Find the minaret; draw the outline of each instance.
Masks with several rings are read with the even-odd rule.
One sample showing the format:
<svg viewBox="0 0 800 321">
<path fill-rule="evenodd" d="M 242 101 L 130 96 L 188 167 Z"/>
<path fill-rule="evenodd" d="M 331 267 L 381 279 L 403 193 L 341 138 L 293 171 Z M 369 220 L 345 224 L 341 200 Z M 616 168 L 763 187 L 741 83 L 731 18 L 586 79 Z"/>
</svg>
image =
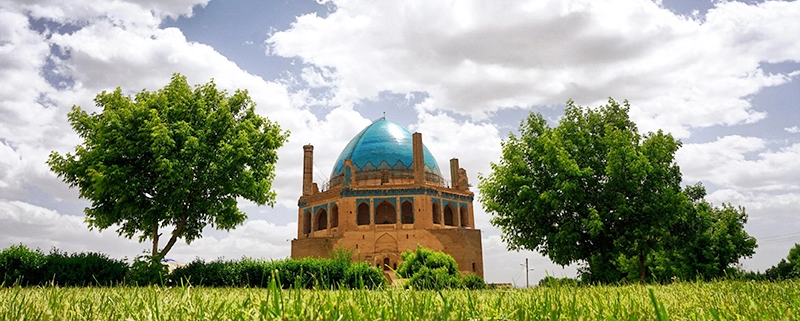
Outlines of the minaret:
<svg viewBox="0 0 800 321">
<path fill-rule="evenodd" d="M 452 158 L 450 161 L 450 170 L 451 188 L 456 190 L 460 189 L 459 168 L 459 160 L 456 158 Z"/>
<path fill-rule="evenodd" d="M 314 193 L 312 186 L 313 182 L 313 145 L 303 145 L 304 152 L 303 165 L 303 185 L 302 187 L 303 191 L 303 195 L 310 195 Z"/>
<path fill-rule="evenodd" d="M 422 137 L 421 133 L 416 132 L 412 134 L 412 143 L 413 161 L 415 184 L 421 185 L 425 183 L 424 158 L 423 148 Z"/>
</svg>

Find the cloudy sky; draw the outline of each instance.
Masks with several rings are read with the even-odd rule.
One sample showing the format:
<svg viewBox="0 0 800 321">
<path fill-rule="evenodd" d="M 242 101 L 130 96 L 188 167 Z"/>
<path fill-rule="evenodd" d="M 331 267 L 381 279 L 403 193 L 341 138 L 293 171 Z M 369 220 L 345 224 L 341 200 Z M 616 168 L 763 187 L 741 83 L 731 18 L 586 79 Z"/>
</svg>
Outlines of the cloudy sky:
<svg viewBox="0 0 800 321">
<path fill-rule="evenodd" d="M 150 246 L 116 236 L 115 230 L 88 231 L 81 211 L 89 204 L 51 172 L 45 162 L 50 151 L 71 152 L 80 141 L 65 118 L 72 104 L 96 112 L 92 99 L 99 92 L 120 87 L 127 93 L 164 87 L 173 72 L 181 72 L 195 85 L 213 79 L 223 89 L 246 88 L 257 103 L 257 111 L 291 131 L 290 141 L 280 151 L 275 185 L 279 203 L 273 208 L 242 204 L 250 219 L 231 233 L 207 229 L 204 237 L 188 246 L 180 241 L 169 255 L 179 260 L 251 257 L 280 259 L 290 255 L 290 240 L 296 236 L 296 203 L 300 193 L 302 144 L 315 144 L 315 182 L 326 181 L 336 157 L 352 136 L 385 112 L 387 118 L 420 133 L 443 169 L 451 157 L 458 157 L 474 185 L 499 157 L 500 143 L 531 110 L 556 123 L 568 98 L 583 106 L 598 106 L 610 96 L 631 101 L 633 118 L 643 132 L 662 128 L 684 141 L 677 157 L 686 184 L 705 183 L 711 202 L 745 206 L 750 219 L 745 229 L 759 240 L 755 256 L 741 262 L 746 269 L 761 271 L 777 263 L 800 238 L 800 43 L 800 2 L 777 1 L 630 0 L 434 1 L 370 1 L 152 0 L 0 0 L 0 247 L 21 243 L 47 251 L 54 246 L 67 251 L 100 251 L 115 257 L 134 257 Z M 575 267 L 560 268 L 534 252 L 508 252 L 476 200 L 476 226 L 482 229 L 486 280 L 524 284 L 523 262 L 530 258 L 532 283 L 546 275 L 575 276 Z"/>
</svg>

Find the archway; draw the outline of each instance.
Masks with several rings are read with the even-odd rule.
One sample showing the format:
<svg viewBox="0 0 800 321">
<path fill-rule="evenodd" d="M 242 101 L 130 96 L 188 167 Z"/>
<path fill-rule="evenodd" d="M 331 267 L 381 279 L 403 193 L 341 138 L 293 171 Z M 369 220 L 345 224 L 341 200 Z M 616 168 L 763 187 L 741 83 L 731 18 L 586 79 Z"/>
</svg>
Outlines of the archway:
<svg viewBox="0 0 800 321">
<path fill-rule="evenodd" d="M 460 223 L 462 227 L 469 227 L 468 217 L 467 210 L 466 206 L 462 206 L 460 209 Z"/>
<path fill-rule="evenodd" d="M 338 227 L 339 224 L 338 219 L 339 221 L 338 215 L 338 205 L 334 204 L 331 208 L 331 215 L 330 222 L 331 228 L 335 228 Z"/>
<path fill-rule="evenodd" d="M 366 203 L 362 203 L 358 205 L 357 210 L 357 224 L 360 225 L 369 225 L 370 223 L 370 208 L 368 204 Z"/>
<path fill-rule="evenodd" d="M 437 202 L 433 202 L 432 205 L 432 219 L 434 224 L 441 224 L 440 207 L 439 203 Z"/>
<path fill-rule="evenodd" d="M 390 259 L 387 257 L 385 257 L 383 261 L 383 269 L 384 271 L 389 270 L 390 263 Z"/>
<path fill-rule="evenodd" d="M 397 220 L 397 215 L 395 207 L 389 202 L 385 200 L 381 202 L 376 206 L 375 217 L 375 224 L 396 224 Z"/>
<path fill-rule="evenodd" d="M 316 230 L 318 231 L 327 229 L 328 217 L 327 213 L 324 208 L 323 210 L 322 208 L 317 211 L 316 218 Z"/>
<path fill-rule="evenodd" d="M 449 204 L 445 206 L 444 211 L 444 224 L 448 226 L 455 226 L 454 217 L 454 211 L 452 205 Z"/>
<path fill-rule="evenodd" d="M 414 222 L 414 217 L 413 206 L 410 201 L 404 201 L 401 206 L 401 223 L 404 224 L 413 224 Z"/>
</svg>

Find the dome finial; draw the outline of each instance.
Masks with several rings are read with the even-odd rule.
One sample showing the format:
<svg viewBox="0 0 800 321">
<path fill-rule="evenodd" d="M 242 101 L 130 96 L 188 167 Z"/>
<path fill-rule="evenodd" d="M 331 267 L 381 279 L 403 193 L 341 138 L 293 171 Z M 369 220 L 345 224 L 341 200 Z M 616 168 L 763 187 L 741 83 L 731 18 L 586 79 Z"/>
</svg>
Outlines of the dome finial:
<svg viewBox="0 0 800 321">
<path fill-rule="evenodd" d="M 384 110 L 383 115 L 383 117 L 381 118 L 386 119 L 386 113 Z"/>
</svg>

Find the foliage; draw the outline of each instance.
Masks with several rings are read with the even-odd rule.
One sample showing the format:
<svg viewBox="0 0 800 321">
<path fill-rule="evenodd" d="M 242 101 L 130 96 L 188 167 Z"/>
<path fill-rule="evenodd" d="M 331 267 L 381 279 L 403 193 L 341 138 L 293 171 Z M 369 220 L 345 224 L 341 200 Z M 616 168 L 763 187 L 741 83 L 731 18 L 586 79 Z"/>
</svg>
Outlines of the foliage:
<svg viewBox="0 0 800 321">
<path fill-rule="evenodd" d="M 479 276 L 475 274 L 468 274 L 463 277 L 463 282 L 464 288 L 472 290 L 480 290 L 488 288 L 484 280 Z"/>
<path fill-rule="evenodd" d="M 87 286 L 91 285 L 106 286 L 118 285 L 123 283 L 128 272 L 129 268 L 128 264 L 121 260 L 111 259 L 107 255 L 99 253 L 76 253 L 68 254 L 57 249 L 53 248 L 46 258 L 46 263 L 44 267 L 44 281 L 50 284 L 60 286 Z"/>
<path fill-rule="evenodd" d="M 416 251 L 408 250 L 400 254 L 403 261 L 397 269 L 397 274 L 401 277 L 410 279 L 405 285 L 406 288 L 422 289 L 434 289 L 439 290 L 449 288 L 458 288 L 463 285 L 456 261 L 449 255 L 445 253 L 431 250 L 418 245 Z"/>
<path fill-rule="evenodd" d="M 122 284 L 128 272 L 128 266 L 126 262 L 109 258 L 105 254 L 95 253 L 76 253 L 68 254 L 53 248 L 49 254 L 45 255 L 38 248 L 34 250 L 30 249 L 24 245 L 18 244 L 0 251 L 0 275 L 4 276 L 0 280 L 0 284 L 24 286 L 52 285 L 59 286 L 88 286 L 97 285 L 108 286 Z"/>
<path fill-rule="evenodd" d="M 743 256 L 751 255 L 756 242 L 742 230 L 747 218 L 743 209 L 724 205 L 720 210 L 697 211 L 680 186 L 682 176 L 673 156 L 682 143 L 661 131 L 641 135 L 628 115 L 630 107 L 626 100 L 622 105 L 610 98 L 608 104 L 595 108 L 578 107 L 568 100 L 563 116 L 556 127 L 550 127 L 540 114 L 531 113 L 520 125 L 519 136 L 512 134 L 502 144 L 502 155 L 499 163 L 491 163 L 492 173 L 487 176 L 480 175 L 481 202 L 486 211 L 493 214 L 491 222 L 502 229 L 502 237 L 510 249 L 536 250 L 561 266 L 576 263 L 584 264 L 580 271 L 584 281 L 610 283 L 625 279 L 641 281 L 678 270 L 695 273 L 717 272 L 723 270 Z M 678 227 L 685 227 L 698 242 L 715 242 L 719 247 L 710 248 L 702 258 L 714 261 L 711 267 L 698 272 L 699 264 L 709 263 L 697 258 L 697 263 L 675 261 L 693 259 L 689 254 L 673 254 L 668 247 L 676 244 L 680 238 Z M 693 223 L 709 224 L 707 228 L 694 229 Z"/>
<path fill-rule="evenodd" d="M 770 268 L 765 271 L 764 276 L 767 279 L 772 280 L 795 279 L 800 279 L 800 244 L 795 244 L 790 250 L 786 259 L 782 259 L 777 265 Z"/>
<path fill-rule="evenodd" d="M 126 281 L 129 285 L 139 286 L 158 285 L 164 285 L 168 279 L 168 267 L 160 262 L 159 256 L 152 256 L 145 253 L 136 257 L 129 270 Z"/>
<path fill-rule="evenodd" d="M 662 280 L 674 277 L 686 280 L 702 279 L 707 280 L 723 278 L 737 273 L 733 267 L 740 258 L 753 256 L 757 245 L 755 239 L 743 230 L 747 220 L 747 215 L 744 208 L 724 204 L 720 207 L 715 206 L 703 199 L 706 194 L 705 189 L 700 182 L 692 186 L 686 186 L 684 193 L 691 200 L 691 206 L 688 211 L 684 212 L 678 223 L 673 226 L 666 250 L 653 256 L 655 262 L 654 275 Z"/>
<path fill-rule="evenodd" d="M 726 281 L 722 282 L 683 282 L 662 286 L 631 285 L 627 286 L 541 287 L 527 289 L 511 289 L 480 291 L 455 290 L 425 291 L 384 290 L 380 291 L 352 290 L 281 290 L 277 287 L 259 288 L 147 287 L 75 288 L 15 288 L 0 291 L 0 320 L 260 320 L 554 320 L 655 320 L 658 312 L 665 318 L 675 320 L 796 320 L 800 314 L 800 281 L 766 282 Z"/>
<path fill-rule="evenodd" d="M 238 90 L 231 96 L 217 89 L 213 81 L 191 88 L 183 76 L 175 74 L 168 86 L 153 92 L 144 90 L 132 97 L 124 95 L 119 87 L 111 93 L 103 92 L 96 96 L 95 103 L 102 112 L 90 114 L 76 105 L 68 115 L 70 124 L 84 142 L 71 154 L 51 153 L 48 163 L 53 171 L 72 187 L 79 187 L 81 197 L 91 201 L 91 206 L 85 209 L 86 219 L 90 228 L 105 229 L 116 225 L 118 234 L 129 238 L 140 234 L 139 241 L 152 240 L 152 255 L 163 258 L 179 237 L 189 243 L 200 237 L 204 227 L 210 225 L 218 229 L 229 230 L 241 224 L 247 216 L 237 208 L 237 198 L 248 199 L 260 205 L 274 203 L 276 195 L 272 188 L 278 148 L 285 142 L 288 134 L 275 124 L 255 113 L 254 103 L 245 91 Z M 159 250 L 160 229 L 170 226 L 174 229 L 164 248 Z"/>
<path fill-rule="evenodd" d="M 557 278 L 549 275 L 539 281 L 538 286 L 543 287 L 549 287 L 570 286 L 577 286 L 581 285 L 580 280 L 567 277 L 561 278 Z"/>
<path fill-rule="evenodd" d="M 17 245 L 13 245 L 0 251 L 0 275 L 3 277 L 0 280 L 0 285 L 10 286 L 15 285 L 21 286 L 32 285 L 38 285 L 43 281 L 45 265 L 48 259 L 39 249 L 33 250 L 22 244 Z"/>
<path fill-rule="evenodd" d="M 199 258 L 183 267 L 175 269 L 169 277 L 174 284 L 189 284 L 197 286 L 224 287 L 267 287 L 273 279 L 277 285 L 286 289 L 291 288 L 324 289 L 342 289 L 362 288 L 375 289 L 385 286 L 385 280 L 380 270 L 363 262 L 352 262 L 339 259 L 320 259 L 316 258 L 288 259 L 273 261 L 266 261 L 244 258 L 240 260 L 218 260 L 207 262 Z"/>
</svg>

